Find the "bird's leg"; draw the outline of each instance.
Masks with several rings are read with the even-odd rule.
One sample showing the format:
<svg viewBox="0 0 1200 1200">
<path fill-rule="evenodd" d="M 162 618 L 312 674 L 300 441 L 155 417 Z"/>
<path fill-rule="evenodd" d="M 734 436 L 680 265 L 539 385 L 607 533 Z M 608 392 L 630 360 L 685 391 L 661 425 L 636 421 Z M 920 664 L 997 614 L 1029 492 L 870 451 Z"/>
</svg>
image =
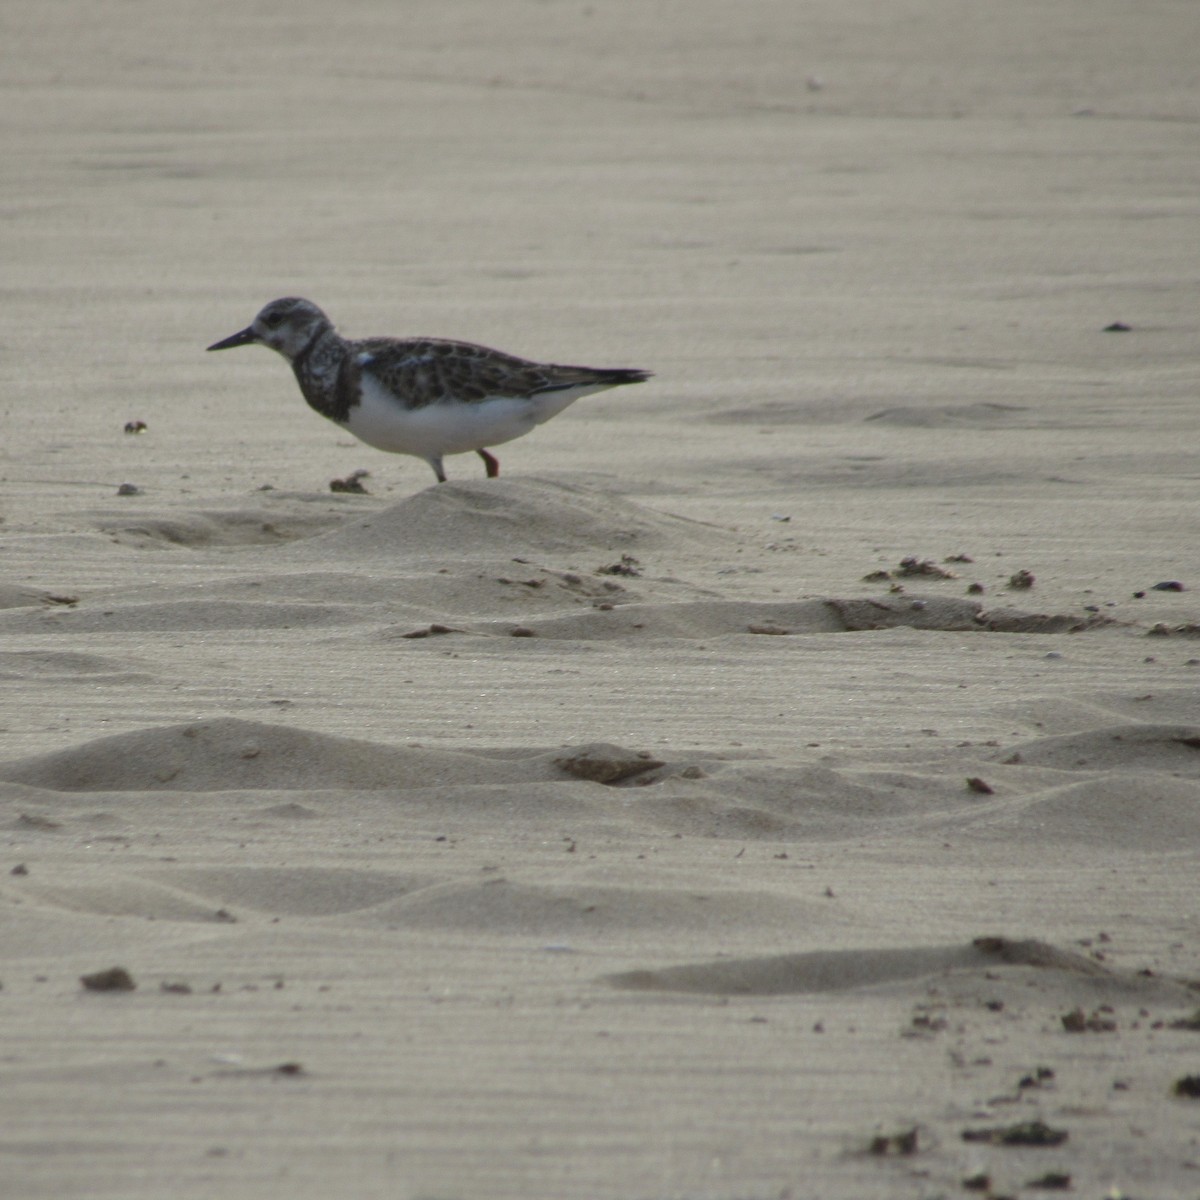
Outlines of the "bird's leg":
<svg viewBox="0 0 1200 1200">
<path fill-rule="evenodd" d="M 442 459 L 440 456 L 432 456 L 426 459 L 426 460 L 434 471 L 438 483 L 445 483 L 447 480 L 444 470 Z"/>
<path fill-rule="evenodd" d="M 484 449 L 478 449 L 477 454 L 484 460 L 487 478 L 494 478 L 499 476 L 499 462 L 490 452 Z"/>
</svg>

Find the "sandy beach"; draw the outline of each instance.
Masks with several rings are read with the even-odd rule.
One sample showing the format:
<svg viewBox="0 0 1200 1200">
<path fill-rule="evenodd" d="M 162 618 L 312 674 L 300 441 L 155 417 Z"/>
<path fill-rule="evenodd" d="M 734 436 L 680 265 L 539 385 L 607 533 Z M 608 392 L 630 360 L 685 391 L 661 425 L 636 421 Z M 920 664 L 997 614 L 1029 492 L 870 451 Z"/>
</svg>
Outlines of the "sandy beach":
<svg viewBox="0 0 1200 1200">
<path fill-rule="evenodd" d="M 0 413 L 0 1196 L 86 1199 L 773 1200 L 1069 1195 L 1149 1200 L 1200 1193 L 1200 475 L 1196 281 L 1200 274 L 1200 10 L 1189 0 L 1020 0 L 975 11 L 945 0 L 631 4 L 542 1 L 136 4 L 13 4 L 2 22 Z M 284 361 L 258 347 L 206 355 L 274 296 L 310 296 L 350 335 L 431 335 L 476 341 L 535 359 L 652 370 L 650 382 L 585 398 L 528 436 L 500 447 L 497 480 L 470 454 L 448 459 L 445 485 L 420 460 L 375 452 L 307 408 Z M 361 470 L 364 494 L 329 489 Z"/>
</svg>

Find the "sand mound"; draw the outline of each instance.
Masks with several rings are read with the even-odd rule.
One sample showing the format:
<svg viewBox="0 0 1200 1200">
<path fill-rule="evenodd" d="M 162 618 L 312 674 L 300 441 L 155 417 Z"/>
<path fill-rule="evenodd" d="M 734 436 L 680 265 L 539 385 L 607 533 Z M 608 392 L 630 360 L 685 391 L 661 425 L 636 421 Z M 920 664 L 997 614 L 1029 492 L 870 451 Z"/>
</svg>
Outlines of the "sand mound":
<svg viewBox="0 0 1200 1200">
<path fill-rule="evenodd" d="M 238 911 L 251 910 L 270 915 L 309 916 L 330 916 L 374 908 L 438 881 L 428 876 L 332 867 L 299 867 L 277 868 L 259 866 L 252 868 L 186 868 L 156 872 L 156 877 L 174 888 L 204 897 L 209 905 Z"/>
<path fill-rule="evenodd" d="M 1200 775 L 1200 727 L 1186 725 L 1128 724 L 1073 734 L 1042 738 L 1018 745 L 1006 753 L 1007 760 L 1036 766 L 1070 770 L 1112 770 L 1124 767 L 1134 767 L 1190 776 Z"/>
<path fill-rule="evenodd" d="M 1099 776 L 1036 792 L 1015 803 L 1004 804 L 972 824 L 976 832 L 985 830 L 990 837 L 1005 831 L 1015 840 L 1134 847 L 1142 851 L 1157 850 L 1163 851 L 1200 844 L 1200 780 L 1172 778 L 1157 771 L 1141 771 Z"/>
<path fill-rule="evenodd" d="M 879 410 L 866 417 L 865 421 L 888 425 L 922 428 L 935 428 L 963 426 L 988 429 L 1039 427 L 1045 422 L 1035 418 L 1031 421 L 1031 411 L 1028 406 L 989 402 L 949 405 L 902 405 Z"/>
<path fill-rule="evenodd" d="M 593 641 L 646 638 L 709 638 L 742 634 L 771 636 L 871 631 L 903 627 L 948 632 L 1001 632 L 1050 633 L 1077 631 L 1102 622 L 1088 615 L 1039 615 L 1009 609 L 986 612 L 978 602 L 940 597 L 905 596 L 901 597 L 808 600 L 788 603 L 704 599 L 673 603 L 623 603 L 578 613 L 543 617 L 532 623 L 520 622 L 536 636 L 554 639 Z M 513 622 L 498 621 L 474 626 L 473 632 L 512 634 Z"/>
<path fill-rule="evenodd" d="M 732 995 L 779 995 L 859 989 L 965 971 L 993 970 L 1002 965 L 1058 972 L 1101 985 L 1108 983 L 1135 990 L 1148 985 L 1134 977 L 1118 975 L 1092 960 L 1040 941 L 981 936 L 964 945 L 828 951 L 725 960 L 657 969 L 634 970 L 609 976 L 607 982 L 622 988 L 650 991 L 674 991 Z"/>
<path fill-rule="evenodd" d="M 641 772 L 665 766 L 638 752 L 600 743 L 552 751 L 454 751 L 392 746 L 226 717 L 218 720 L 151 728 L 100 739 L 65 750 L 0 764 L 0 779 L 58 792 L 194 792 L 263 790 L 366 790 L 533 783 L 557 780 L 599 780 L 593 769 L 602 766 L 609 772 L 604 784 L 634 783 Z"/>
<path fill-rule="evenodd" d="M 221 720 L 153 728 L 96 740 L 78 747 L 0 765 L 0 778 L 60 791 L 201 791 L 263 789 L 380 788 L 411 787 L 448 778 L 493 780 L 515 770 L 504 763 L 464 753 L 399 748 L 236 719 Z"/>
<path fill-rule="evenodd" d="M 697 758 L 689 765 L 672 764 L 651 777 L 662 781 L 661 785 L 638 792 L 635 813 L 660 828 L 693 836 L 772 840 L 849 836 L 868 828 L 894 830 L 927 813 L 961 809 L 962 775 L 918 775 L 841 771 L 820 765 L 793 763 L 722 762 Z"/>
<path fill-rule="evenodd" d="M 0 609 L 19 608 L 41 606 L 72 602 L 73 598 L 65 597 L 37 589 L 0 582 Z"/>
<path fill-rule="evenodd" d="M 586 553 L 589 558 L 603 554 L 617 556 L 650 547 L 671 549 L 723 544 L 730 536 L 723 530 L 679 517 L 657 513 L 602 490 L 548 479 L 528 477 L 448 483 L 430 487 L 380 512 L 350 520 L 342 526 L 287 550 L 289 557 L 317 556 L 323 559 L 401 556 L 411 559 L 445 557 L 450 550 L 457 562 L 466 554 L 491 560 L 547 554 Z"/>
<path fill-rule="evenodd" d="M 358 607 L 368 619 L 372 607 L 378 608 L 380 617 L 395 616 L 398 611 L 428 620 L 443 615 L 458 615 L 518 609 L 522 611 L 555 611 L 631 594 L 627 585 L 602 574 L 599 554 L 594 574 L 584 574 L 519 563 L 492 564 L 476 569 L 373 575 L 360 570 L 276 573 L 221 580 L 138 593 L 141 600 L 182 599 L 212 601 L 306 603 Z"/>
<path fill-rule="evenodd" d="M 284 629 L 341 625 L 356 622 L 361 616 L 355 606 L 283 602 L 263 603 L 198 599 L 147 603 L 110 604 L 55 611 L 52 616 L 42 612 L 21 610 L 0 614 L 0 628 L 11 633 L 44 633 L 48 630 L 64 634 L 119 633 L 256 629 Z"/>
<path fill-rule="evenodd" d="M 131 669 L 143 665 L 126 657 L 110 657 L 75 651 L 22 650 L 0 652 L 0 679 L 23 679 L 53 681 L 66 681 L 84 679 L 90 684 L 107 682 L 132 683 L 153 678 L 150 674 Z"/>
<path fill-rule="evenodd" d="M 127 513 L 106 514 L 97 519 L 97 527 L 119 545 L 140 549 L 203 549 L 219 547 L 268 546 L 295 539 L 314 536 L 340 523 L 343 518 L 339 513 L 286 511 L 274 508 L 191 513 L 169 516 L 131 516 Z"/>
<path fill-rule="evenodd" d="M 719 936 L 789 922 L 801 928 L 830 921 L 828 906 L 756 892 L 689 892 L 677 889 L 524 883 L 497 877 L 481 882 L 451 882 L 417 892 L 370 912 L 370 921 L 399 927 L 434 928 L 462 932 L 554 938 L 609 935 L 632 930 L 668 930 Z"/>
<path fill-rule="evenodd" d="M 745 843 L 922 836 L 922 830 L 943 836 L 957 832 L 986 841 L 1126 844 L 1166 850 L 1200 839 L 1200 779 L 1196 779 L 1194 726 L 1125 726 L 1026 743 L 1019 759 L 991 765 L 959 753 L 902 769 L 696 754 L 659 754 L 609 743 L 578 744 L 556 749 L 431 749 L 323 735 L 296 728 L 229 718 L 139 730 L 0 765 L 0 779 L 10 783 L 10 828 L 26 834 L 88 828 L 57 802 L 57 796 L 122 795 L 121 812 L 137 812 L 144 796 L 263 793 L 256 819 L 271 822 L 326 819 L 349 802 L 377 793 L 402 806 L 407 819 L 439 831 L 502 821 L 517 828 L 564 830 L 563 822 Z M 983 796 L 966 783 L 981 771 L 995 791 Z"/>
<path fill-rule="evenodd" d="M 21 888 L 23 904 L 33 900 L 46 906 L 98 917 L 137 917 L 149 920 L 185 922 L 211 922 L 229 918 L 219 915 L 220 906 L 207 904 L 203 899 L 190 895 L 178 886 L 127 877 L 110 877 L 102 881 L 82 881 L 74 883 L 29 881 Z"/>
<path fill-rule="evenodd" d="M 681 603 L 624 603 L 577 613 L 544 616 L 520 623 L 538 637 L 561 640 L 598 641 L 656 638 L 685 639 L 715 637 L 737 634 L 787 634 L 834 631 L 840 626 L 821 601 L 783 604 L 706 600 Z M 476 632 L 503 635 L 510 634 L 515 626 L 512 621 L 494 621 L 474 627 Z"/>
</svg>

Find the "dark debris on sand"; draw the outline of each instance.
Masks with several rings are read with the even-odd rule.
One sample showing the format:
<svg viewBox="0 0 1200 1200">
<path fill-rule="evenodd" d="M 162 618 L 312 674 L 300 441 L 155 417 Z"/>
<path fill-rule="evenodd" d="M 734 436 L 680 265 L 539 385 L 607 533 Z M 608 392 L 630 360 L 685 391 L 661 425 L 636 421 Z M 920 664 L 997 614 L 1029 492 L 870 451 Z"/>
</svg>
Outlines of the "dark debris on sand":
<svg viewBox="0 0 1200 1200">
<path fill-rule="evenodd" d="M 331 479 L 329 486 L 331 492 L 335 493 L 368 495 L 367 490 L 361 481 L 369 476 L 370 472 L 359 468 L 343 479 Z"/>
<path fill-rule="evenodd" d="M 919 1146 L 918 1128 L 915 1126 L 897 1133 L 876 1135 L 869 1144 L 868 1149 L 869 1153 L 879 1156 L 895 1155 L 910 1156 L 918 1152 Z"/>
<path fill-rule="evenodd" d="M 555 758 L 555 765 L 567 773 L 578 778 L 609 785 L 619 783 L 662 767 L 665 763 L 654 758 L 646 751 L 632 752 L 613 747 L 599 745 L 582 748 L 574 753 Z"/>
<path fill-rule="evenodd" d="M 130 991 L 135 990 L 136 984 L 129 971 L 121 966 L 114 966 L 107 969 L 86 975 L 80 977 L 80 983 L 85 989 L 93 991 Z"/>
<path fill-rule="evenodd" d="M 962 1130 L 961 1136 L 964 1141 L 985 1143 L 998 1146 L 1058 1146 L 1067 1141 L 1070 1134 L 1065 1130 L 1055 1129 L 1036 1119 L 1032 1121 L 1009 1125 Z"/>
</svg>

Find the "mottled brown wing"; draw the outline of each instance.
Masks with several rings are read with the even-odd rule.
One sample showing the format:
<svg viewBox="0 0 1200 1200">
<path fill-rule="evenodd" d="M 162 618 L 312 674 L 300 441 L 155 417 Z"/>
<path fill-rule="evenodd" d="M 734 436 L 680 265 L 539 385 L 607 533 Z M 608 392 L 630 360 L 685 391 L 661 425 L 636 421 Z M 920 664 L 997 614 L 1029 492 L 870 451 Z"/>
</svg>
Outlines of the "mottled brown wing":
<svg viewBox="0 0 1200 1200">
<path fill-rule="evenodd" d="M 537 363 L 479 345 L 451 340 L 427 338 L 401 340 L 381 338 L 354 342 L 355 356 L 363 369 L 414 408 L 449 399 L 468 404 L 496 397 L 526 398 L 545 392 L 587 385 L 611 386 L 643 381 L 649 373 L 633 369 L 609 369 Z"/>
<path fill-rule="evenodd" d="M 466 403 L 477 402 L 489 397 L 528 397 L 546 389 L 568 385 L 559 372 L 572 369 L 542 365 L 474 344 L 438 339 L 369 339 L 355 344 L 356 355 L 363 371 L 372 375 L 412 407 L 421 407 L 448 399 Z"/>
</svg>

